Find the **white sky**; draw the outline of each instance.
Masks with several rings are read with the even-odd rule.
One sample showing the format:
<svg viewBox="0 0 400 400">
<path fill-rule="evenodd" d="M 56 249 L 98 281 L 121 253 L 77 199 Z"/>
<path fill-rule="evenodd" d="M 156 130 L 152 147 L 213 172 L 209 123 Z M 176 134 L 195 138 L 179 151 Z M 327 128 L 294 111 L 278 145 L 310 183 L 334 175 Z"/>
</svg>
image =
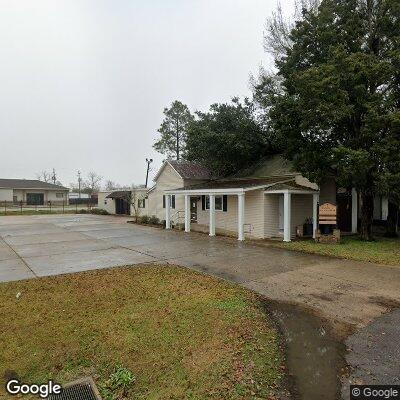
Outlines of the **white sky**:
<svg viewBox="0 0 400 400">
<path fill-rule="evenodd" d="M 162 109 L 176 99 L 186 103 L 192 110 L 207 109 L 210 103 L 228 101 L 233 95 L 250 96 L 249 74 L 257 71 L 260 65 L 268 66 L 269 60 L 263 50 L 262 38 L 265 20 L 276 7 L 276 1 L 257 0 L 0 0 L 0 177 L 35 179 L 38 171 L 55 168 L 62 183 L 66 185 L 76 181 L 76 172 L 79 168 L 84 175 L 91 170 L 120 184 L 145 183 L 145 157 L 154 158 L 152 176 L 164 159 L 151 148 L 163 117 Z M 289 13 L 292 9 L 294 0 L 283 0 L 282 7 Z"/>
</svg>

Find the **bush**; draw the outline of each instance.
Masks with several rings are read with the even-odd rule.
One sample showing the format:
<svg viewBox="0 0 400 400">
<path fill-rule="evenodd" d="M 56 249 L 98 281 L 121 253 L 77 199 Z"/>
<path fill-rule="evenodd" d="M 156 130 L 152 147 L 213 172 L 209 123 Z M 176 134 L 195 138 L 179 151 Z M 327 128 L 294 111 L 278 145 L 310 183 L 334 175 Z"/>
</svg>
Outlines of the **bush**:
<svg viewBox="0 0 400 400">
<path fill-rule="evenodd" d="M 154 225 L 160 225 L 160 221 L 159 218 L 154 215 L 152 215 L 149 219 L 149 224 Z"/>
<path fill-rule="evenodd" d="M 148 224 L 150 219 L 149 216 L 145 215 L 144 215 L 140 217 L 139 218 L 139 222 L 143 224 Z"/>
<path fill-rule="evenodd" d="M 87 214 L 88 212 L 88 210 L 86 209 L 82 209 L 78 210 L 78 213 L 81 214 Z"/>
<path fill-rule="evenodd" d="M 90 212 L 93 214 L 100 215 L 109 215 L 109 214 L 106 210 L 97 208 L 92 208 Z"/>
</svg>

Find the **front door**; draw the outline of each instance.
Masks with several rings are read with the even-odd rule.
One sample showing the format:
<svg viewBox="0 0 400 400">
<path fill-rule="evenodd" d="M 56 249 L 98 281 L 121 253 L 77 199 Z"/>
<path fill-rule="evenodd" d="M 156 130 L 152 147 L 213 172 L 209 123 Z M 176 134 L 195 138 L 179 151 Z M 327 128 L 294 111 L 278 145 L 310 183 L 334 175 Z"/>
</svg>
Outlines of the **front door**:
<svg viewBox="0 0 400 400">
<path fill-rule="evenodd" d="M 191 197 L 190 200 L 190 208 L 191 222 L 196 223 L 197 223 L 197 198 L 195 197 Z"/>
</svg>

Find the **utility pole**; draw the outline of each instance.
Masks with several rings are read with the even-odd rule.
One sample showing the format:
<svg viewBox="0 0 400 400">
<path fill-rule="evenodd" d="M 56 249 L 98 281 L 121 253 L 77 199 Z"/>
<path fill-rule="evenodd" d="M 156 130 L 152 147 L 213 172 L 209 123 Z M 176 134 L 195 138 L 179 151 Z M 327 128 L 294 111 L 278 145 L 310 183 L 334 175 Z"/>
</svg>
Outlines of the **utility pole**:
<svg viewBox="0 0 400 400">
<path fill-rule="evenodd" d="M 79 200 L 81 197 L 81 173 L 82 172 L 78 171 L 78 188 Z"/>
<path fill-rule="evenodd" d="M 52 178 L 53 184 L 56 184 L 56 173 L 54 167 L 53 169 Z"/>
<path fill-rule="evenodd" d="M 148 183 L 148 177 L 149 173 L 150 165 L 153 161 L 153 159 L 147 159 L 146 157 L 147 168 L 146 177 L 145 186 L 147 189 Z"/>
</svg>

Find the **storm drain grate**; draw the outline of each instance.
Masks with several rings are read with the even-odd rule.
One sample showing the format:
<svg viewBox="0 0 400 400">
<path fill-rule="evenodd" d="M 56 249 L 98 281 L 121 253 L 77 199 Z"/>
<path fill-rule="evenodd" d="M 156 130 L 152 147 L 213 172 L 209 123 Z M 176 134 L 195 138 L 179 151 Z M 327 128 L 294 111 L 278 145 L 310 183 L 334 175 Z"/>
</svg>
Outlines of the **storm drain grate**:
<svg viewBox="0 0 400 400">
<path fill-rule="evenodd" d="M 72 382 L 68 384 L 63 386 L 63 390 L 61 394 L 55 395 L 51 395 L 46 399 L 51 400 L 101 400 L 99 393 L 92 378 L 85 378 L 80 380 Z"/>
</svg>

